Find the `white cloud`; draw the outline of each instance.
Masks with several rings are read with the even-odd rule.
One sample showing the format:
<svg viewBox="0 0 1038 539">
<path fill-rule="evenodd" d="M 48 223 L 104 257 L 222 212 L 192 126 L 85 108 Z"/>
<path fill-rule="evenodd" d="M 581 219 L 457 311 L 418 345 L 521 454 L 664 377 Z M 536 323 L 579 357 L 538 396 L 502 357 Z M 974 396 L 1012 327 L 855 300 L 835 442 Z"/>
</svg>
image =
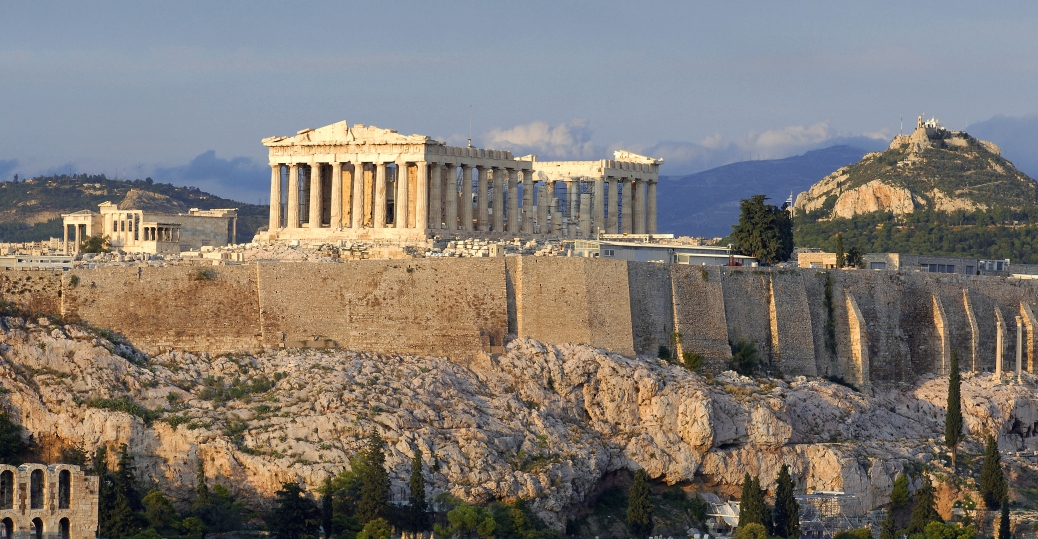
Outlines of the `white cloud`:
<svg viewBox="0 0 1038 539">
<path fill-rule="evenodd" d="M 592 140 L 593 131 L 586 119 L 575 119 L 569 122 L 553 126 L 541 120 L 508 128 L 494 128 L 473 143 L 480 147 L 511 150 L 515 155 L 536 154 L 541 160 L 588 160 L 608 158 L 614 150 L 624 150 L 665 159 L 665 163 L 662 173 L 668 175 L 688 174 L 735 162 L 754 159 L 779 159 L 836 144 L 848 144 L 870 150 L 876 149 L 891 137 L 883 131 L 860 134 L 840 133 L 832 128 L 829 119 L 807 125 L 794 125 L 779 129 L 749 132 L 728 142 L 721 133 L 715 132 L 696 143 L 688 141 L 663 141 L 653 144 L 615 142 L 606 146 L 598 145 Z M 464 145 L 467 141 L 460 134 L 446 138 L 449 144 Z"/>
<path fill-rule="evenodd" d="M 752 131 L 735 143 L 740 149 L 760 158 L 772 158 L 785 157 L 805 148 L 814 146 L 834 137 L 828 119 L 808 126 L 790 126 L 780 130 L 771 130 L 758 133 Z"/>
<path fill-rule="evenodd" d="M 510 150 L 517 155 L 533 153 L 542 158 L 561 159 L 588 159 L 601 158 L 603 148 L 596 147 L 591 140 L 591 130 L 587 119 L 574 119 L 568 123 L 552 126 L 542 121 L 536 121 L 506 129 L 496 128 L 483 135 L 483 145 L 489 148 Z"/>
</svg>

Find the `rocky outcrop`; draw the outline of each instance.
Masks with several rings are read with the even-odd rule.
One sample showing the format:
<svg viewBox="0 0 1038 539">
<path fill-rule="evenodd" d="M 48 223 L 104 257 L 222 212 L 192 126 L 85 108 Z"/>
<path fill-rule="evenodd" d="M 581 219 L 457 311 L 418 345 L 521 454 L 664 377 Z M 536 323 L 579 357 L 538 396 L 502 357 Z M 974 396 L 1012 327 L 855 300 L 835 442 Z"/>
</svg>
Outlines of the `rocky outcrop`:
<svg viewBox="0 0 1038 539">
<path fill-rule="evenodd" d="M 405 499 L 409 462 L 417 448 L 424 452 L 431 495 L 444 491 L 475 502 L 526 497 L 549 522 L 560 527 L 568 513 L 585 499 L 604 475 L 620 470 L 642 468 L 667 484 L 697 480 L 720 490 L 735 490 L 747 471 L 770 485 L 782 463 L 789 464 L 798 485 L 815 490 L 843 490 L 856 495 L 862 511 L 884 503 L 894 477 L 910 461 L 932 460 L 943 431 L 943 379 L 931 378 L 911 390 L 873 388 L 866 393 L 818 379 L 754 380 L 729 372 L 708 379 L 657 359 L 623 357 L 586 346 L 548 346 L 532 340 L 512 341 L 504 354 L 461 365 L 444 358 L 371 354 L 337 350 L 282 350 L 255 356 L 201 357 L 176 351 L 148 358 L 84 328 L 7 317 L 0 340 L 0 378 L 9 407 L 31 433 L 46 433 L 86 448 L 129 443 L 141 475 L 184 502 L 191 495 L 197 458 L 205 459 L 209 473 L 254 505 L 261 505 L 284 481 L 295 480 L 312 489 L 345 466 L 373 428 L 386 438 L 394 498 Z M 1033 446 L 1038 398 L 1027 386 L 1001 386 L 988 375 L 965 376 L 963 390 L 967 426 L 976 449 L 984 432 L 999 432 L 1006 447 Z M 124 397 L 152 412 L 133 415 L 118 410 Z"/>
<path fill-rule="evenodd" d="M 897 216 L 913 212 L 916 206 L 912 193 L 908 189 L 888 184 L 880 180 L 874 180 L 855 188 L 844 192 L 838 196 L 832 211 L 832 216 L 839 218 L 849 218 L 855 215 L 876 212 L 890 212 Z"/>
<path fill-rule="evenodd" d="M 858 163 L 839 169 L 797 196 L 795 209 L 808 213 L 815 212 L 816 219 L 848 218 L 878 212 L 889 212 L 895 215 L 902 215 L 925 209 L 944 212 L 985 210 L 990 207 L 1021 208 L 1034 206 L 1038 189 L 1033 181 L 1000 156 L 1000 149 L 992 143 L 976 139 L 965 133 L 947 131 L 934 121 L 932 125 L 921 126 L 910 135 L 899 135 L 894 138 L 886 151 L 867 153 Z"/>
</svg>

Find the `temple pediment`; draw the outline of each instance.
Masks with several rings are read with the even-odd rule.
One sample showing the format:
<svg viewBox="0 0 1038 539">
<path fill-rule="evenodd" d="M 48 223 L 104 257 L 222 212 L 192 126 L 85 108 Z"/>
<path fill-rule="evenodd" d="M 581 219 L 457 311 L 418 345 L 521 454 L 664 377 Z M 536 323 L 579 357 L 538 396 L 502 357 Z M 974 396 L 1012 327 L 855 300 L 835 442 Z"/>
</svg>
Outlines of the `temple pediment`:
<svg viewBox="0 0 1038 539">
<path fill-rule="evenodd" d="M 305 129 L 300 131 L 294 136 L 278 136 L 265 138 L 262 142 L 266 146 L 322 145 L 353 144 L 415 144 L 436 143 L 427 136 L 421 135 L 403 135 L 394 130 L 386 129 L 360 124 L 354 124 L 351 128 L 345 120 L 330 125 L 314 129 Z"/>
<path fill-rule="evenodd" d="M 663 164 L 664 160 L 661 158 L 653 158 L 637 154 L 627 151 L 614 151 L 614 159 L 620 161 L 644 164 Z"/>
</svg>

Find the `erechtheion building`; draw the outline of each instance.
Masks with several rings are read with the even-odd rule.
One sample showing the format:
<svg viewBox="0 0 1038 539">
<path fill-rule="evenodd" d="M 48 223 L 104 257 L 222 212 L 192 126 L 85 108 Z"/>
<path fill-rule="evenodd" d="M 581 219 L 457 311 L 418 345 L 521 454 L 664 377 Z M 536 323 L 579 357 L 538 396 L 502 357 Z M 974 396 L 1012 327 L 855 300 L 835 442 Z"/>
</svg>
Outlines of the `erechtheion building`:
<svg viewBox="0 0 1038 539">
<path fill-rule="evenodd" d="M 469 147 L 454 147 L 422 135 L 402 135 L 395 131 L 343 121 L 317 129 L 305 129 L 292 136 L 268 137 L 261 142 L 268 147 L 271 170 L 270 225 L 260 240 L 370 240 L 419 241 L 430 237 L 475 236 L 506 238 L 537 235 L 590 238 L 600 232 L 650 234 L 656 233 L 656 185 L 661 160 L 618 151 L 612 160 L 569 162 L 541 162 L 535 156 L 513 157 L 512 152 Z"/>
<path fill-rule="evenodd" d="M 95 539 L 98 526 L 98 512 L 99 478 L 91 476 L 86 476 L 79 466 L 60 464 L 51 465 L 35 464 L 25 464 L 18 466 L 0 465 L 0 537 L 7 539 Z"/>
<path fill-rule="evenodd" d="M 108 237 L 111 249 L 129 253 L 169 254 L 209 246 L 218 247 L 234 244 L 237 231 L 237 209 L 223 209 L 201 210 L 193 207 L 187 214 L 158 213 L 136 209 L 120 209 L 115 203 L 105 202 L 99 205 L 99 212 L 85 210 L 63 215 L 63 245 L 66 254 L 78 251 L 84 239 L 90 236 L 102 235 Z"/>
</svg>

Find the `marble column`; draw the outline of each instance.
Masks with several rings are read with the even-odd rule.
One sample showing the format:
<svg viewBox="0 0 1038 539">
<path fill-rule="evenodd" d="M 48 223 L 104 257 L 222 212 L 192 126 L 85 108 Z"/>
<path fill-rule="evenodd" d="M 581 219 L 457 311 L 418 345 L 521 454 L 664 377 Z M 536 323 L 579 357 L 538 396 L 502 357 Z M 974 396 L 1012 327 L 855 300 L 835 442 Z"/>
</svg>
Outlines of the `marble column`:
<svg viewBox="0 0 1038 539">
<path fill-rule="evenodd" d="M 597 176 L 594 182 L 594 188 L 592 196 L 593 213 L 591 226 L 586 237 L 592 238 L 597 236 L 599 230 L 605 228 L 605 207 L 604 178 L 601 176 Z"/>
<path fill-rule="evenodd" d="M 518 235 L 519 232 L 518 227 L 518 173 L 517 169 L 507 169 L 508 197 L 507 226 L 507 231 L 512 235 Z"/>
<path fill-rule="evenodd" d="M 608 234 L 614 234 L 618 233 L 620 204 L 619 203 L 618 179 L 614 177 L 607 178 L 608 188 L 608 214 L 605 227 Z"/>
<path fill-rule="evenodd" d="M 635 232 L 637 234 L 645 234 L 647 221 L 646 216 L 646 180 L 640 179 L 635 182 L 635 196 L 633 217 Z"/>
<path fill-rule="evenodd" d="M 622 190 L 621 229 L 621 233 L 633 233 L 632 220 L 633 198 L 633 182 L 628 178 L 621 178 L 622 184 Z"/>
<path fill-rule="evenodd" d="M 473 194 L 472 171 L 473 166 L 462 164 L 462 188 L 460 204 L 461 222 L 460 230 L 469 231 L 473 231 L 474 226 L 473 219 L 473 202 L 472 198 Z"/>
<path fill-rule="evenodd" d="M 557 198 L 557 187 L 554 182 L 549 182 L 549 197 L 551 201 L 550 207 L 552 224 L 552 231 L 554 235 L 562 236 L 565 231 L 563 226 L 565 221 L 565 213 L 564 200 Z"/>
<path fill-rule="evenodd" d="M 429 186 L 428 203 L 429 201 L 428 211 L 429 215 L 427 228 L 435 230 L 439 230 L 443 221 L 442 202 L 443 172 L 444 168 L 442 164 L 438 163 L 430 163 L 430 176 L 428 182 Z"/>
<path fill-rule="evenodd" d="M 446 229 L 452 232 L 459 230 L 458 216 L 459 200 L 457 182 L 457 167 L 452 163 L 446 168 L 446 176 L 444 179 L 444 187 L 445 213 Z"/>
<path fill-rule="evenodd" d="M 579 237 L 584 238 L 589 238 L 593 236 L 591 232 L 592 227 L 591 223 L 593 213 L 586 208 L 590 208 L 591 204 L 592 194 L 588 193 L 583 193 L 579 195 L 581 209 L 579 217 L 579 222 L 580 228 L 579 233 Z"/>
<path fill-rule="evenodd" d="M 577 237 L 577 232 L 578 220 L 581 210 L 579 205 L 580 197 L 580 184 L 579 177 L 575 177 L 566 182 L 567 190 L 567 203 L 568 207 L 567 218 L 567 228 L 566 232 L 568 237 Z"/>
<path fill-rule="evenodd" d="M 657 210 L 656 201 L 657 203 L 656 193 L 657 181 L 648 182 L 648 188 L 647 201 L 648 205 L 647 216 L 647 234 L 657 234 Z"/>
<path fill-rule="evenodd" d="M 271 180 L 270 203 L 270 210 L 268 231 L 273 233 L 281 227 L 281 164 L 271 164 L 272 173 Z M 66 242 L 67 240 L 67 228 L 66 230 Z"/>
<path fill-rule="evenodd" d="M 80 252 L 83 240 L 82 236 L 81 225 L 75 223 L 74 242 L 75 240 L 74 252 L 76 253 Z M 104 236 L 104 231 L 99 235 Z"/>
<path fill-rule="evenodd" d="M 416 162 L 416 171 L 415 216 L 415 228 L 423 231 L 428 228 L 428 208 L 429 194 L 428 163 L 422 161 Z"/>
<path fill-rule="evenodd" d="M 352 209 L 351 213 L 352 221 L 352 227 L 355 229 L 361 229 L 364 225 L 365 204 L 364 187 L 364 163 L 355 161 L 352 175 L 353 185 Z"/>
<path fill-rule="evenodd" d="M 322 164 L 315 162 L 311 165 L 310 188 L 309 221 L 309 225 L 311 229 L 317 229 L 321 228 L 322 213 Z"/>
<path fill-rule="evenodd" d="M 330 228 L 334 229 L 338 229 L 342 228 L 342 210 L 343 206 L 342 202 L 343 198 L 342 187 L 342 163 L 336 162 L 332 164 L 330 208 Z"/>
<path fill-rule="evenodd" d="M 68 225 L 63 223 L 62 227 L 63 229 L 63 254 L 69 254 L 68 249 Z"/>
<path fill-rule="evenodd" d="M 550 229 L 548 227 L 548 206 L 550 202 L 550 198 L 547 193 L 547 188 L 546 184 L 542 184 L 536 187 L 537 191 L 537 197 L 538 201 L 537 206 L 537 234 L 546 234 L 550 233 Z"/>
<path fill-rule="evenodd" d="M 477 231 L 489 231 L 489 224 L 488 201 L 489 193 L 489 170 L 487 167 L 477 166 L 478 176 L 478 184 L 476 189 L 477 205 Z"/>
<path fill-rule="evenodd" d="M 386 197 L 387 193 L 386 176 L 386 162 L 376 163 L 376 170 L 374 194 L 373 221 L 373 228 L 385 228 L 386 224 L 386 206 L 387 202 Z"/>
<path fill-rule="evenodd" d="M 534 196 L 535 184 L 533 180 L 533 170 L 523 170 L 523 192 L 522 215 L 522 233 L 529 235 L 534 233 L 534 218 L 535 214 L 534 201 Z"/>
<path fill-rule="evenodd" d="M 396 162 L 396 183 L 395 204 L 394 208 L 395 212 L 395 228 L 402 229 L 408 227 L 408 179 L 408 164 L 405 162 Z"/>
<path fill-rule="evenodd" d="M 494 168 L 492 172 L 493 178 L 492 209 L 492 230 L 495 232 L 502 232 L 504 224 L 504 194 L 507 183 L 506 179 L 507 173 L 505 169 L 501 168 Z"/>
<path fill-rule="evenodd" d="M 299 204 L 299 166 L 295 163 L 289 164 L 289 170 L 287 202 L 287 219 L 286 228 L 299 228 L 300 224 L 299 213 L 300 209 Z"/>
</svg>

